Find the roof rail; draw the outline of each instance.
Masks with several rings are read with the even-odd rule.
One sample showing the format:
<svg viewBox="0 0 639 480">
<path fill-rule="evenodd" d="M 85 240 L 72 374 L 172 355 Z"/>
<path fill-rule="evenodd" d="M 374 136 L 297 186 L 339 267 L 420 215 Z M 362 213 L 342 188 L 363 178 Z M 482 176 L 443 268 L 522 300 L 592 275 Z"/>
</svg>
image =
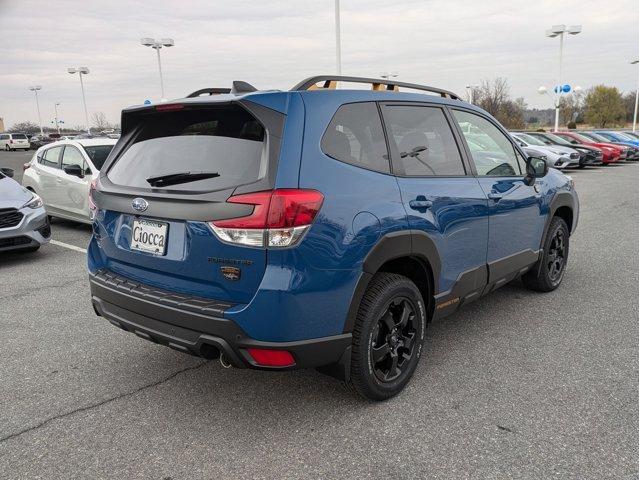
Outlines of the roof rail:
<svg viewBox="0 0 639 480">
<path fill-rule="evenodd" d="M 211 95 L 223 94 L 227 94 L 231 92 L 231 88 L 205 88 L 193 92 L 185 98 L 193 98 L 201 96 L 206 94 Z"/>
<path fill-rule="evenodd" d="M 444 98 L 459 100 L 459 96 L 452 92 L 434 87 L 397 81 L 386 79 L 378 79 L 362 77 L 341 76 L 331 75 L 321 75 L 307 78 L 290 89 L 293 91 L 302 91 L 318 89 L 335 89 L 338 82 L 371 84 L 372 90 L 379 91 L 399 91 L 399 87 L 423 91 L 437 94 Z M 325 82 L 321 88 L 315 85 L 320 82 Z"/>
</svg>

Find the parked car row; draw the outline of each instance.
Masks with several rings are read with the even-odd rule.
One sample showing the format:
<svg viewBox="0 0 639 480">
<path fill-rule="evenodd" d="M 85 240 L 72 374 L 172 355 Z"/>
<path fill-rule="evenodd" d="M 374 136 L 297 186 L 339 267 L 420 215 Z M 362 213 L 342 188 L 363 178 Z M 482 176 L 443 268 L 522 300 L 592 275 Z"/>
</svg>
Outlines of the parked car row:
<svg viewBox="0 0 639 480">
<path fill-rule="evenodd" d="M 559 169 L 574 167 L 581 168 L 591 165 L 602 165 L 628 160 L 632 161 L 639 160 L 639 134 L 629 132 L 607 131 L 576 131 L 538 132 L 512 132 L 511 135 L 524 151 L 529 155 L 545 157 L 549 166 Z"/>
</svg>

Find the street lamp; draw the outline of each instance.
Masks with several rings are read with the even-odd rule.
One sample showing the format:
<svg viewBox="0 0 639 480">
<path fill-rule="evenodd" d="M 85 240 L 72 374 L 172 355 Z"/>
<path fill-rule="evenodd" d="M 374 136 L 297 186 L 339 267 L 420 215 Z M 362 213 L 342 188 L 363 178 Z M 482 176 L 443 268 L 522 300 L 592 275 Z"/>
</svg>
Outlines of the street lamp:
<svg viewBox="0 0 639 480">
<path fill-rule="evenodd" d="M 633 120 L 633 132 L 636 132 L 637 120 L 639 105 L 639 82 L 638 80 L 637 85 L 635 97 L 635 102 Z M 639 60 L 635 60 L 630 63 L 634 65 L 639 64 Z"/>
<path fill-rule="evenodd" d="M 394 72 L 382 72 L 380 75 L 380 77 L 388 80 L 389 79 L 398 77 L 398 73 L 393 71 Z"/>
<path fill-rule="evenodd" d="M 340 4 L 339 0 L 335 0 L 335 25 L 336 47 L 336 59 L 337 75 L 341 75 L 341 31 L 340 8 Z"/>
<path fill-rule="evenodd" d="M 465 86 L 467 87 L 466 88 L 468 93 L 469 103 L 473 104 L 474 102 L 474 90 L 477 88 L 479 88 L 479 85 L 475 85 L 469 84 Z"/>
<path fill-rule="evenodd" d="M 87 67 L 77 67 L 75 68 L 68 68 L 67 70 L 69 74 L 73 74 L 78 73 L 79 75 L 81 86 L 82 94 L 86 125 L 87 133 L 90 133 L 88 114 L 84 89 L 83 84 L 82 76 L 91 73 Z"/>
<path fill-rule="evenodd" d="M 58 134 L 60 134 L 59 120 L 58 115 L 58 107 L 60 104 L 59 102 L 55 102 L 54 104 L 55 114 L 55 124 L 57 131 Z"/>
<path fill-rule="evenodd" d="M 39 86 L 31 86 L 30 85 L 29 90 L 34 92 L 35 94 L 37 108 L 40 131 L 40 134 L 43 135 L 43 131 L 41 117 L 39 105 L 38 95 L 38 91 L 42 89 L 42 86 L 38 85 Z"/>
<path fill-rule="evenodd" d="M 546 31 L 546 37 L 553 38 L 559 36 L 560 40 L 559 53 L 559 67 L 557 89 L 557 100 L 555 106 L 555 126 L 554 131 L 557 132 L 559 128 L 559 101 L 562 90 L 562 71 L 563 49 L 564 34 L 567 33 L 571 35 L 576 35 L 582 32 L 582 25 L 575 25 L 567 27 L 564 25 L 553 25 L 550 29 Z"/>
<path fill-rule="evenodd" d="M 159 70 L 161 89 L 161 102 L 166 100 L 165 96 L 163 80 L 162 68 L 161 64 L 160 51 L 162 47 L 171 47 L 175 45 L 174 40 L 170 38 L 163 38 L 157 42 L 155 39 L 146 37 L 141 39 L 141 44 L 144 46 L 150 47 L 156 50 Z"/>
</svg>

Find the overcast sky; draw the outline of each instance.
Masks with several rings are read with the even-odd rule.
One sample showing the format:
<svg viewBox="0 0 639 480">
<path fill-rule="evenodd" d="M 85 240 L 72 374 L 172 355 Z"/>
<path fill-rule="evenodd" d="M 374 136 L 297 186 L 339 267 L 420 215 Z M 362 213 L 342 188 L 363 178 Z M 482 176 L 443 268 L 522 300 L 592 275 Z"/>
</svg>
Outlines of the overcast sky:
<svg viewBox="0 0 639 480">
<path fill-rule="evenodd" d="M 111 122 L 118 121 L 121 108 L 161 96 L 155 51 L 138 43 L 142 36 L 175 38 L 176 47 L 161 50 L 167 98 L 182 97 L 198 88 L 229 86 L 233 79 L 245 80 L 259 88 L 287 89 L 307 76 L 335 72 L 334 0 L 189 1 L 185 0 L 159 1 L 118 0 L 98 1 L 53 0 L 0 0 L 0 115 L 8 126 L 21 120 L 37 121 L 36 105 L 29 85 L 43 85 L 39 101 L 45 126 L 53 119 L 54 102 L 61 102 L 62 117 L 70 127 L 84 122 L 78 76 L 65 73 L 68 66 L 86 66 L 90 68 L 85 85 L 89 113 L 103 111 Z M 344 75 L 377 76 L 384 71 L 398 71 L 400 80 L 433 85 L 464 94 L 466 84 L 501 76 L 508 78 L 513 97 L 523 96 L 530 106 L 550 107 L 551 100 L 536 93 L 538 85 L 553 85 L 557 78 L 558 40 L 544 37 L 545 29 L 554 24 L 583 24 L 583 34 L 566 38 L 564 53 L 564 81 L 586 88 L 601 82 L 627 91 L 634 90 L 639 74 L 639 65 L 631 66 L 628 61 L 639 58 L 639 7 L 636 0 L 468 1 L 342 0 L 342 67 Z"/>
</svg>

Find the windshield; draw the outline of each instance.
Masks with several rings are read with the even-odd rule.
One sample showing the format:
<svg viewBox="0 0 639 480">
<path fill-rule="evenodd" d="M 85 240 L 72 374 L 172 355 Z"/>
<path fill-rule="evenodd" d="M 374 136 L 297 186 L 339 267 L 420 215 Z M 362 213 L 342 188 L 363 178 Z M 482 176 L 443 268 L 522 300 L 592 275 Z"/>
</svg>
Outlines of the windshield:
<svg viewBox="0 0 639 480">
<path fill-rule="evenodd" d="M 13 139 L 27 139 L 26 135 L 24 134 L 12 134 Z"/>
<path fill-rule="evenodd" d="M 530 135 L 526 134 L 517 134 L 516 137 L 531 145 L 541 146 L 545 146 L 546 144 L 542 141 Z"/>
<path fill-rule="evenodd" d="M 106 159 L 113 148 L 113 145 L 93 145 L 91 146 L 83 146 L 86 153 L 97 170 L 101 170 L 102 167 Z"/>
<path fill-rule="evenodd" d="M 619 132 L 615 132 L 616 136 L 622 139 L 632 141 L 632 142 L 636 141 L 636 138 L 633 138 L 632 136 L 625 133 Z"/>
<path fill-rule="evenodd" d="M 581 134 L 583 135 L 598 142 L 600 142 L 609 143 L 610 139 L 603 136 L 599 134 L 596 134 L 592 132 L 589 132 Z"/>
<path fill-rule="evenodd" d="M 572 144 L 563 138 L 556 135 L 549 133 L 544 134 L 544 136 L 554 143 L 565 146 L 572 146 Z"/>
<path fill-rule="evenodd" d="M 147 189 L 151 187 L 147 180 L 180 174 L 202 172 L 215 172 L 216 176 L 209 175 L 205 178 L 178 184 L 172 183 L 171 190 L 211 191 L 230 188 L 254 182 L 266 175 L 266 130 L 252 115 L 238 105 L 231 105 L 158 113 L 152 113 L 147 115 L 133 142 L 115 162 L 106 175 L 115 184 Z"/>
</svg>

